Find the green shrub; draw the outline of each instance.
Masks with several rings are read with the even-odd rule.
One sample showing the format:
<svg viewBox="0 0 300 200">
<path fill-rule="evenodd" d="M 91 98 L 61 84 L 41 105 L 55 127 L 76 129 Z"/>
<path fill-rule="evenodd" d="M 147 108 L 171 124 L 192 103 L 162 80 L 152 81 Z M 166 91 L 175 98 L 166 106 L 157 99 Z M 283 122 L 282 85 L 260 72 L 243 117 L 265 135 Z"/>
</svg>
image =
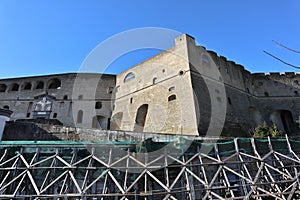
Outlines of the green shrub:
<svg viewBox="0 0 300 200">
<path fill-rule="evenodd" d="M 279 130 L 278 129 L 275 123 L 273 123 L 270 127 L 264 120 L 263 124 L 257 126 L 255 129 L 253 137 L 256 138 L 264 138 L 269 136 L 275 138 L 275 137 L 279 137 L 283 136 L 283 132 Z"/>
<path fill-rule="evenodd" d="M 298 120 L 296 120 L 297 123 L 300 129 L 300 117 L 299 115 Z"/>
</svg>

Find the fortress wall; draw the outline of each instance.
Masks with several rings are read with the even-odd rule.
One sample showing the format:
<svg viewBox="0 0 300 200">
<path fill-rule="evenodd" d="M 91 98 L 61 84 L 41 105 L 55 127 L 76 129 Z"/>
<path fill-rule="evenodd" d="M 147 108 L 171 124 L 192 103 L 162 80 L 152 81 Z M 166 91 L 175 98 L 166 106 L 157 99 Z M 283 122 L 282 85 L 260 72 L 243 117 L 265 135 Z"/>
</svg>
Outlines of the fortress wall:
<svg viewBox="0 0 300 200">
<path fill-rule="evenodd" d="M 0 80 L 0 108 L 13 110 L 12 119 L 32 119 L 34 106 L 45 95 L 52 99 L 53 103 L 52 112 L 49 118 L 60 120 L 64 125 L 71 126 L 101 128 L 108 128 L 110 116 L 114 130 L 140 131 L 137 127 L 137 116 L 144 114 L 138 110 L 143 105 L 147 104 L 148 113 L 143 123 L 144 132 L 162 132 L 176 134 L 202 134 L 206 132 L 211 121 L 212 105 L 219 104 L 225 109 L 226 120 L 223 132 L 232 136 L 236 134 L 245 134 L 264 121 L 277 123 L 280 129 L 290 132 L 299 131 L 296 127 L 296 120 L 300 114 L 300 74 L 292 72 L 267 74 L 261 73 L 251 73 L 242 66 L 200 46 L 196 46 L 194 38 L 188 35 L 182 35 L 175 39 L 175 46 L 117 75 L 110 75 L 87 73 L 78 74 L 74 73 L 18 78 Z M 131 72 L 135 76 L 129 82 L 124 81 Z M 224 83 L 225 92 L 223 93 L 219 85 Z M 173 95 L 172 100 L 168 99 Z"/>
<path fill-rule="evenodd" d="M 252 74 L 253 80 L 253 85 L 256 97 L 257 96 L 298 96 L 300 93 L 300 75 L 293 72 L 287 72 L 285 73 L 274 73 L 266 74 L 262 73 L 258 74 L 259 73 Z"/>
<path fill-rule="evenodd" d="M 191 63 L 198 63 L 199 67 L 195 70 L 205 75 L 209 74 L 204 69 L 211 69 L 213 65 L 216 65 L 221 75 L 221 79 L 224 83 L 226 91 L 226 97 L 224 97 L 227 102 L 226 107 L 226 120 L 223 132 L 230 135 L 241 136 L 245 136 L 258 125 L 265 121 L 269 123 L 276 123 L 280 129 L 289 132 L 295 132 L 299 131 L 296 124 L 299 114 L 300 85 L 299 74 L 291 72 L 281 73 L 269 73 L 271 74 L 257 73 L 251 74 L 249 71 L 245 70 L 243 66 L 228 60 L 222 56 L 218 56 L 214 51 L 207 51 L 204 47 L 198 46 L 196 51 L 193 44 L 190 42 L 189 53 Z M 200 122 L 206 127 L 209 122 L 211 109 L 207 109 L 212 106 L 208 94 L 206 99 L 204 94 L 208 92 L 205 88 L 205 82 L 201 82 L 200 77 L 192 74 L 192 83 L 194 91 L 198 94 L 197 101 L 202 103 L 196 111 L 201 113 L 200 109 L 205 110 L 203 115 L 206 120 Z M 206 58 L 201 57 L 206 51 L 210 57 L 207 63 Z M 205 132 L 204 128 L 199 126 L 199 132 Z M 193 65 L 191 69 L 196 68 Z"/>
<path fill-rule="evenodd" d="M 32 119 L 34 107 L 40 96 L 50 96 L 53 100 L 52 112 L 50 116 L 51 119 L 56 119 L 60 121 L 65 125 L 74 126 L 73 113 L 76 119 L 78 109 L 87 110 L 84 119 L 89 126 L 92 126 L 91 118 L 97 115 L 105 116 L 107 121 L 110 117 L 112 108 L 111 107 L 111 98 L 113 89 L 115 86 L 115 76 L 111 75 L 91 74 L 87 73 L 83 74 L 70 73 L 68 74 L 61 74 L 20 78 L 4 79 L 0 80 L 0 108 L 7 108 L 13 111 L 12 118 L 13 120 L 20 119 Z M 78 85 L 75 93 L 82 93 L 79 91 L 83 91 L 90 96 L 79 94 L 73 94 L 75 80 L 77 81 Z M 101 102 L 101 108 L 95 110 L 95 104 L 97 101 Z M 92 79 L 95 84 L 89 85 Z M 77 102 L 82 102 L 79 107 Z"/>
<path fill-rule="evenodd" d="M 192 89 L 191 84 L 190 70 L 188 60 L 185 56 L 187 54 L 186 41 L 184 37 L 176 39 L 176 46 L 153 57 L 117 75 L 115 107 L 112 118 L 112 124 L 115 124 L 114 130 L 122 130 L 142 132 L 159 132 L 189 135 L 197 135 L 197 128 L 195 118 L 195 114 Z M 144 105 L 149 105 L 142 113 L 139 109 Z M 143 112 L 145 119 L 140 119 Z M 128 76 L 133 76 L 129 81 L 127 78 Z"/>
<path fill-rule="evenodd" d="M 225 124 L 222 133 L 225 136 L 247 136 L 247 133 L 250 128 L 255 125 L 255 121 L 249 115 L 248 109 L 252 106 L 257 107 L 257 102 L 252 94 L 251 81 L 251 76 L 250 72 L 246 71 L 243 66 L 237 64 L 232 61 L 228 61 L 224 56 L 218 56 L 214 51 L 208 51 L 204 48 L 190 43 L 188 47 L 189 54 L 189 58 L 191 65 L 192 85 L 195 96 L 196 116 L 199 124 L 198 129 L 200 135 L 205 134 L 208 130 L 209 125 L 213 124 L 218 127 L 218 122 L 224 120 L 221 115 L 223 114 L 225 118 Z M 217 109 L 216 113 L 220 112 L 222 114 L 213 114 L 213 109 Z M 211 132 L 218 134 L 218 130 L 215 129 Z"/>
</svg>

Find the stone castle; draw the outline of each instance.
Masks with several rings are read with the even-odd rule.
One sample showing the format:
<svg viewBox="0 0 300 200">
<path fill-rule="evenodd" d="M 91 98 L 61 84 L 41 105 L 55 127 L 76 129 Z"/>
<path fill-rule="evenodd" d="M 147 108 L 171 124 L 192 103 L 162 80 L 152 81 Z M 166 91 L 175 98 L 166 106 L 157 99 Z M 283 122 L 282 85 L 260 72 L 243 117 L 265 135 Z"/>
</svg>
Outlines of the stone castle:
<svg viewBox="0 0 300 200">
<path fill-rule="evenodd" d="M 0 108 L 12 110 L 11 120 L 58 124 L 66 126 L 141 132 L 149 132 L 188 135 L 206 135 L 217 136 L 221 133 L 225 136 L 248 136 L 253 129 L 264 121 L 276 124 L 279 129 L 292 135 L 299 132 L 296 121 L 300 115 L 300 74 L 292 72 L 284 73 L 251 73 L 242 66 L 226 59 L 226 58 L 195 44 L 194 38 L 185 34 L 175 39 L 175 46 L 117 75 L 90 73 L 73 73 L 6 79 L 0 80 Z"/>
</svg>

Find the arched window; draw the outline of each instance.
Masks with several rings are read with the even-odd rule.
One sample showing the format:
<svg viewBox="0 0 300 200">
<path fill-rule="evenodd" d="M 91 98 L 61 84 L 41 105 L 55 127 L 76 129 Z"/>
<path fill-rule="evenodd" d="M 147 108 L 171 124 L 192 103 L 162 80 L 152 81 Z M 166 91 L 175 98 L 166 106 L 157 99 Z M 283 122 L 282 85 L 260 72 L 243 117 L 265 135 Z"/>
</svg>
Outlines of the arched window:
<svg viewBox="0 0 300 200">
<path fill-rule="evenodd" d="M 169 88 L 169 92 L 171 92 L 175 90 L 175 86 L 173 86 Z"/>
<path fill-rule="evenodd" d="M 66 100 L 68 99 L 68 95 L 64 95 L 63 99 Z"/>
<path fill-rule="evenodd" d="M 171 95 L 168 97 L 168 101 L 171 101 L 176 100 L 176 95 Z"/>
<path fill-rule="evenodd" d="M 111 120 L 111 130 L 120 130 L 120 129 L 122 122 L 123 116 L 123 112 L 119 112 L 114 115 L 113 116 Z"/>
<path fill-rule="evenodd" d="M 19 89 L 19 84 L 15 83 L 14 83 L 11 88 L 11 91 L 18 91 Z"/>
<path fill-rule="evenodd" d="M 42 81 L 38 81 L 36 85 L 35 89 L 44 89 L 44 82 Z"/>
<path fill-rule="evenodd" d="M 28 82 L 24 84 L 24 88 L 22 89 L 27 90 L 31 90 L 32 84 Z"/>
<path fill-rule="evenodd" d="M 77 116 L 77 123 L 82 123 L 83 121 L 83 111 L 81 110 L 79 110 Z"/>
<path fill-rule="evenodd" d="M 269 93 L 268 92 L 264 92 L 264 94 L 267 98 L 269 95 Z"/>
<path fill-rule="evenodd" d="M 135 74 L 131 72 L 127 74 L 124 79 L 124 83 L 125 83 L 129 81 L 134 79 L 135 78 Z"/>
<path fill-rule="evenodd" d="M 155 76 L 152 81 L 153 84 L 156 84 L 157 82 L 157 78 Z"/>
<path fill-rule="evenodd" d="M 0 84 L 0 92 L 6 92 L 7 86 L 6 84 Z"/>
<path fill-rule="evenodd" d="M 144 104 L 138 108 L 136 115 L 134 130 L 136 132 L 143 132 L 144 126 L 145 126 L 146 118 L 148 110 L 148 104 Z"/>
<path fill-rule="evenodd" d="M 55 78 L 53 79 L 51 79 L 48 83 L 48 89 L 60 89 L 61 85 L 61 81 L 59 79 Z"/>
<path fill-rule="evenodd" d="M 95 104 L 95 109 L 101 109 L 102 107 L 102 102 L 101 101 L 97 101 Z"/>
</svg>

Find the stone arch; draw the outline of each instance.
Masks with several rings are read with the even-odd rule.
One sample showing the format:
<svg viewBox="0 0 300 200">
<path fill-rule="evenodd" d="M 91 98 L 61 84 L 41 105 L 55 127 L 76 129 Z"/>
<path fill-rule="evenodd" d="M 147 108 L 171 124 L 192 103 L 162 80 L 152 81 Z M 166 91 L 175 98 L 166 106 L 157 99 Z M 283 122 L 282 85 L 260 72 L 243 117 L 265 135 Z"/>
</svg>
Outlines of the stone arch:
<svg viewBox="0 0 300 200">
<path fill-rule="evenodd" d="M 293 119 L 292 112 L 288 110 L 276 110 L 272 112 L 270 116 L 270 120 L 277 125 L 278 129 L 282 130 L 286 133 L 291 133 L 295 132 L 296 127 Z"/>
<path fill-rule="evenodd" d="M 44 82 L 42 81 L 38 81 L 36 84 L 35 89 L 44 89 Z"/>
<path fill-rule="evenodd" d="M 6 92 L 7 88 L 7 85 L 5 84 L 0 84 L 0 92 Z"/>
<path fill-rule="evenodd" d="M 119 112 L 117 113 L 112 116 L 111 123 L 111 130 L 120 130 L 122 122 L 123 116 L 123 112 Z"/>
<path fill-rule="evenodd" d="M 61 85 L 61 81 L 59 79 L 55 78 L 54 78 L 48 81 L 48 89 L 60 89 Z"/>
<path fill-rule="evenodd" d="M 11 86 L 11 91 L 19 91 L 19 84 L 15 83 L 14 82 Z"/>
<path fill-rule="evenodd" d="M 94 128 L 107 129 L 108 123 L 106 122 L 108 122 L 106 118 L 106 117 L 99 115 L 97 115 L 93 117 L 92 122 L 92 128 Z"/>
<path fill-rule="evenodd" d="M 135 79 L 135 74 L 132 72 L 131 72 L 127 74 L 124 79 L 124 83 L 125 83 L 131 80 Z"/>
<path fill-rule="evenodd" d="M 33 85 L 29 82 L 25 82 L 27 83 L 24 83 L 23 88 L 23 90 L 31 90 L 32 86 Z"/>
<path fill-rule="evenodd" d="M 138 108 L 135 121 L 134 131 L 137 132 L 143 132 L 146 120 L 146 118 L 148 110 L 148 104 L 144 104 Z"/>
<path fill-rule="evenodd" d="M 83 111 L 81 110 L 79 110 L 77 114 L 77 118 L 76 122 L 79 124 L 81 124 L 83 121 Z"/>
</svg>

